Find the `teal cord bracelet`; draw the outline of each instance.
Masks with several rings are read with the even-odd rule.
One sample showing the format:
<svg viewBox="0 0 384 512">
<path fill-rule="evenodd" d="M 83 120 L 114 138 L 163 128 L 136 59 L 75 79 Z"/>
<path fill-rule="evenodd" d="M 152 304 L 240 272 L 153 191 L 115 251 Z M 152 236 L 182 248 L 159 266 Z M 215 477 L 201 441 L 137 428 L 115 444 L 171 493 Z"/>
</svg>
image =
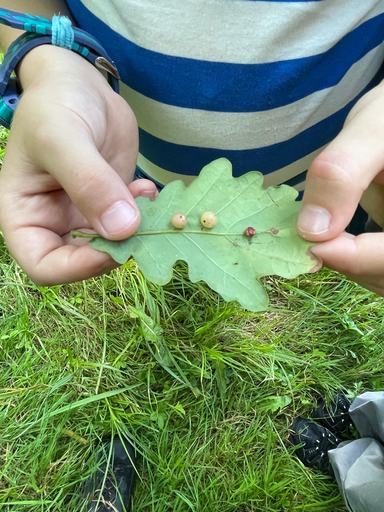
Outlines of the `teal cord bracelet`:
<svg viewBox="0 0 384 512">
<path fill-rule="evenodd" d="M 67 49 L 71 50 L 75 37 L 74 31 L 72 27 L 72 24 L 69 18 L 62 16 L 53 16 L 52 21 L 52 45 L 58 46 Z"/>
</svg>

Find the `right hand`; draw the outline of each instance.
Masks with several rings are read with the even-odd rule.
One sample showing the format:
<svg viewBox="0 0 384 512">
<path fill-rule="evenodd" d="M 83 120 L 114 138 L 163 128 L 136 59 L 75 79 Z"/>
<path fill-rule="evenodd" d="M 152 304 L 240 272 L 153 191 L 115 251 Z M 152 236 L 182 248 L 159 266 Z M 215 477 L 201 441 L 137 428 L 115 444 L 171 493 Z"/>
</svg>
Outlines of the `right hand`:
<svg viewBox="0 0 384 512">
<path fill-rule="evenodd" d="M 126 238 L 134 233 L 140 222 L 140 215 L 134 199 L 141 194 L 154 200 L 157 193 L 155 185 L 146 179 L 132 182 L 138 151 L 138 131 L 135 116 L 126 102 L 113 91 L 99 71 L 81 57 L 67 50 L 45 45 L 33 50 L 23 59 L 19 75 L 25 91 L 16 112 L 0 177 L 0 224 L 5 240 L 12 255 L 33 281 L 42 286 L 74 282 L 102 274 L 118 266 L 108 254 L 94 250 L 81 239 L 73 240 L 69 232 L 76 229 L 94 230 L 106 238 L 116 240 Z"/>
</svg>

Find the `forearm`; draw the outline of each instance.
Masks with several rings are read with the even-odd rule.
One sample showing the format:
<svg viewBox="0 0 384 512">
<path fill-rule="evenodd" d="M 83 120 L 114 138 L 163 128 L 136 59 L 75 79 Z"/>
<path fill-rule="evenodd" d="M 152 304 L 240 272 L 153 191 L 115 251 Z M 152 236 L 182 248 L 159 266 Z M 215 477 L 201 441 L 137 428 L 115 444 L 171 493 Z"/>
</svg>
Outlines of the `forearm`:
<svg viewBox="0 0 384 512">
<path fill-rule="evenodd" d="M 55 14 L 59 14 L 70 16 L 68 7 L 67 6 L 65 0 L 2 0 L 0 7 L 19 12 L 42 16 L 46 18 L 51 18 Z M 0 24 L 0 50 L 5 51 L 9 46 L 22 32 Z"/>
</svg>

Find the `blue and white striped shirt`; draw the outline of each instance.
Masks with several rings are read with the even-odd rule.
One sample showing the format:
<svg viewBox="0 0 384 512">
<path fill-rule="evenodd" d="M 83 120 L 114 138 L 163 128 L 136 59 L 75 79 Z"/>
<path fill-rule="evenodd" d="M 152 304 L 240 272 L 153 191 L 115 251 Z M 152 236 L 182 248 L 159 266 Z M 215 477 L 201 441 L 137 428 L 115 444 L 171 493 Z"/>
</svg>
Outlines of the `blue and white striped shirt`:
<svg viewBox="0 0 384 512">
<path fill-rule="evenodd" d="M 208 162 L 220 157 L 226 157 L 232 162 L 235 176 L 257 169 L 266 176 L 266 185 L 288 183 L 303 191 L 306 171 L 314 158 L 340 131 L 348 113 L 361 96 L 381 81 L 384 52 L 384 0 L 79 0 L 66 0 L 79 26 L 97 37 L 116 63 L 122 77 L 122 94 L 132 108 L 137 118 L 140 131 L 140 150 L 138 165 L 146 174 L 163 184 L 178 178 L 190 182 Z"/>
</svg>

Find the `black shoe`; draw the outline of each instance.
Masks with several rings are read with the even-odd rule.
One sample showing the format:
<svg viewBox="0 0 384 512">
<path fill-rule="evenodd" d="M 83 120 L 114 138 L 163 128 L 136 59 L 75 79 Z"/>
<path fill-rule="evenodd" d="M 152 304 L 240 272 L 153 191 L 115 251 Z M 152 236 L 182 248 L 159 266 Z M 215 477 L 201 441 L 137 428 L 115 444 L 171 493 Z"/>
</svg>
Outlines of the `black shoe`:
<svg viewBox="0 0 384 512">
<path fill-rule="evenodd" d="M 313 421 L 298 417 L 290 428 L 291 433 L 289 439 L 294 446 L 302 445 L 297 449 L 296 454 L 304 465 L 318 470 L 330 476 L 334 476 L 328 455 L 328 451 L 336 448 L 340 441 L 334 434 L 325 428 L 320 426 Z"/>
<path fill-rule="evenodd" d="M 340 436 L 347 433 L 353 424 L 348 412 L 351 404 L 350 400 L 343 394 L 339 393 L 334 396 L 331 402 L 327 405 L 323 397 L 317 401 L 317 406 L 312 415 L 312 418 L 323 426 Z"/>
<path fill-rule="evenodd" d="M 133 448 L 126 439 L 123 444 L 118 436 L 115 436 L 112 442 L 112 453 L 111 453 L 107 476 L 105 480 L 104 488 L 101 490 L 107 468 L 108 460 L 111 447 L 110 441 L 105 444 L 98 458 L 99 462 L 103 460 L 97 470 L 85 483 L 84 488 L 83 495 L 92 500 L 89 504 L 88 508 L 88 512 L 128 512 L 135 478 L 135 470 L 133 466 L 135 459 L 135 453 Z"/>
</svg>

